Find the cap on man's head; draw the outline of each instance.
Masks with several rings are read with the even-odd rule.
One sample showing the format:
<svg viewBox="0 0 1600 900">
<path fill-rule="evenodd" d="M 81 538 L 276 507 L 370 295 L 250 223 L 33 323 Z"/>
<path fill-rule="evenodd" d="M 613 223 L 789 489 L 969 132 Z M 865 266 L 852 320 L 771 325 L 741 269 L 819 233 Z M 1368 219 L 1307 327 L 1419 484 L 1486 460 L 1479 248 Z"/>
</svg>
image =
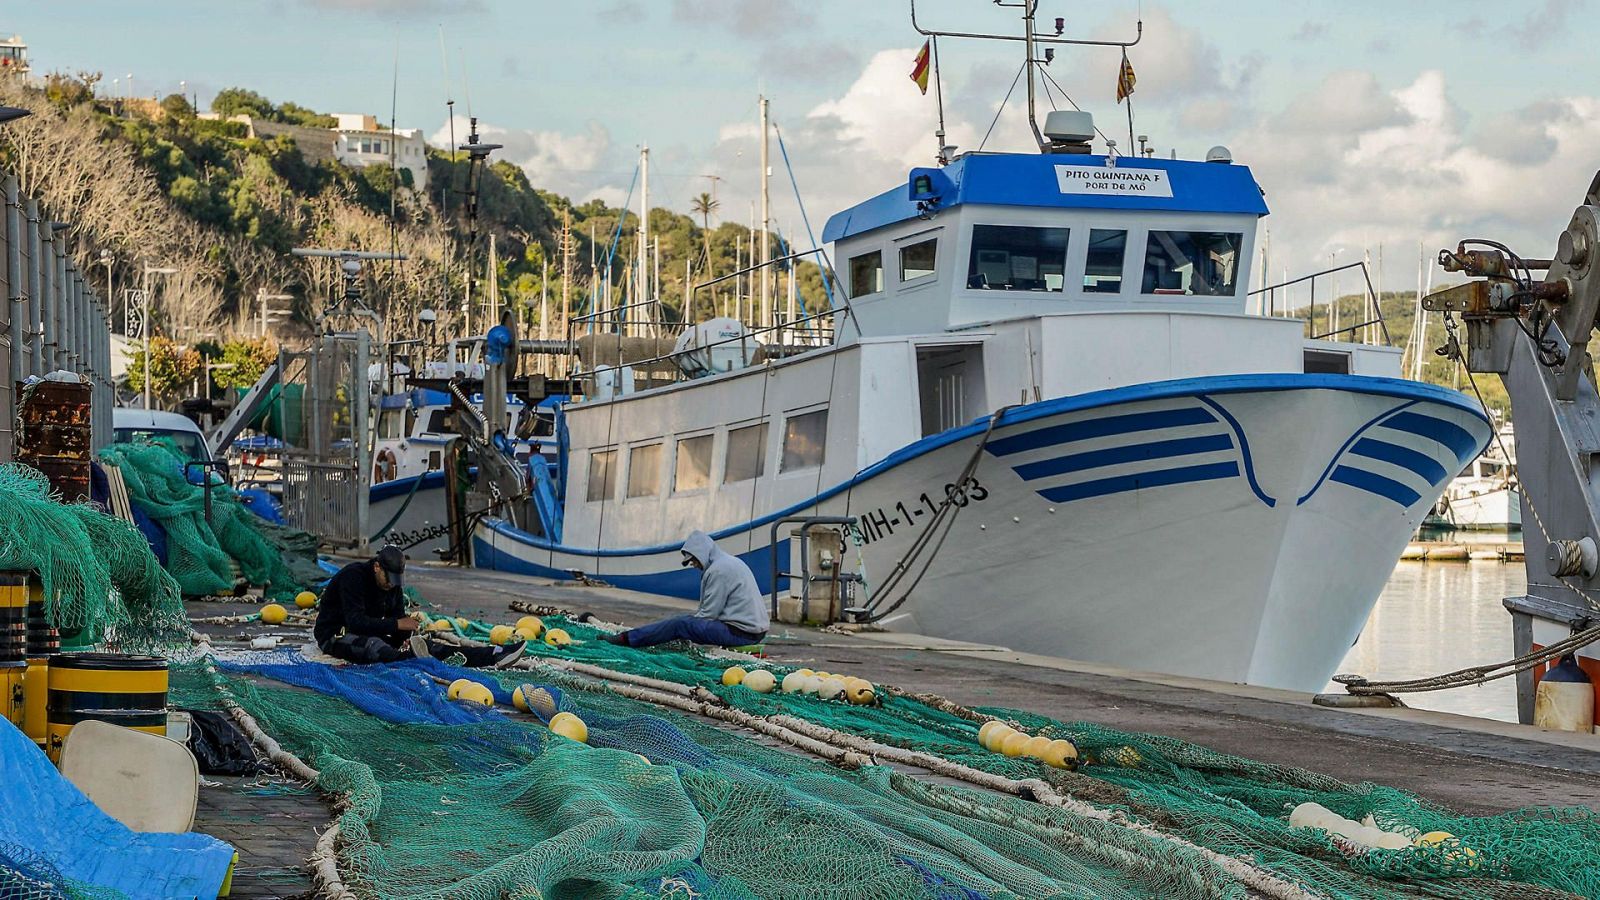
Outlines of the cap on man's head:
<svg viewBox="0 0 1600 900">
<path fill-rule="evenodd" d="M 405 556 L 398 546 L 389 545 L 382 548 L 374 559 L 386 573 L 391 584 L 396 587 L 401 587 L 405 565 Z"/>
</svg>

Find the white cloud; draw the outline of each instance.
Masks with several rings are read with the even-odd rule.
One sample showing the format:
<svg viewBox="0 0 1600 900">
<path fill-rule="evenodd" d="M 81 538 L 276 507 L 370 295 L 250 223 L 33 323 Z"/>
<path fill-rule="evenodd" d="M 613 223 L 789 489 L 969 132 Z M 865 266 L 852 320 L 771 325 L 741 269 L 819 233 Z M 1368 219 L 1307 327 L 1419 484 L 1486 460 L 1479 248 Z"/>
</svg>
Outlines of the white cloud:
<svg viewBox="0 0 1600 900">
<path fill-rule="evenodd" d="M 606 167 L 613 147 L 609 132 L 597 122 L 590 122 L 583 131 L 576 133 L 530 129 L 509 129 L 480 121 L 479 132 L 481 142 L 501 144 L 505 147 L 490 158 L 511 161 L 523 169 L 535 188 L 553 191 L 581 202 L 598 196 L 609 203 L 620 202 L 624 192 L 608 182 L 614 172 Z M 443 148 L 450 147 L 451 133 L 448 122 L 428 137 L 431 145 Z M 454 137 L 459 147 L 467 142 L 469 123 L 465 117 L 457 116 L 454 125 Z"/>
<path fill-rule="evenodd" d="M 1402 88 L 1383 92 L 1368 73 L 1337 73 L 1289 102 L 1283 110 L 1261 116 L 1233 140 L 1237 160 L 1251 166 L 1272 210 L 1273 280 L 1324 267 L 1333 251 L 1350 261 L 1382 244 L 1387 257 L 1406 261 L 1383 272 L 1388 289 L 1404 289 L 1413 285 L 1418 243 L 1428 255 L 1467 236 L 1499 239 L 1528 256 L 1550 256 L 1554 238 L 1580 200 L 1600 155 L 1600 98 L 1576 97 L 1541 101 L 1495 116 L 1475 129 L 1453 98 L 1443 73 L 1426 70 Z"/>
</svg>

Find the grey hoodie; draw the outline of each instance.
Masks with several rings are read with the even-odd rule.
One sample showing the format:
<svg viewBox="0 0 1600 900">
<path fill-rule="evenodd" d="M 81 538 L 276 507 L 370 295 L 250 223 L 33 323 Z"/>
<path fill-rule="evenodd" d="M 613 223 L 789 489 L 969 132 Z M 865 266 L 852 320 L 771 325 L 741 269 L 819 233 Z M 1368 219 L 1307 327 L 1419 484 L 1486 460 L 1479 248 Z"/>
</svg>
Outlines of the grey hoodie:
<svg viewBox="0 0 1600 900">
<path fill-rule="evenodd" d="M 762 595 L 752 572 L 742 560 L 718 548 L 710 536 L 701 531 L 693 531 L 685 541 L 681 550 L 703 563 L 700 604 L 693 616 L 720 620 L 749 633 L 763 634 L 769 630 L 770 620 L 767 600 Z"/>
</svg>

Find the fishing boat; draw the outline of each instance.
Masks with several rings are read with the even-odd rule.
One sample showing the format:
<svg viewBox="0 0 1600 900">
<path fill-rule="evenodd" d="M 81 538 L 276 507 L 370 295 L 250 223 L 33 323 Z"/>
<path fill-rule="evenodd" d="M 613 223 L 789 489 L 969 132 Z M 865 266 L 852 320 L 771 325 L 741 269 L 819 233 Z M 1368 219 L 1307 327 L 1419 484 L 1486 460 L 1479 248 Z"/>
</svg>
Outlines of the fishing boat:
<svg viewBox="0 0 1600 900">
<path fill-rule="evenodd" d="M 1480 455 L 1449 483 L 1435 510 L 1434 520 L 1444 527 L 1466 530 L 1521 531 L 1521 499 L 1516 477 L 1515 437 L 1512 423 L 1506 422 L 1496 428 L 1495 437 Z"/>
<path fill-rule="evenodd" d="M 451 546 L 451 502 L 446 494 L 449 466 L 454 459 L 469 479 L 475 472 L 474 450 L 462 441 L 454 409 L 467 405 L 481 412 L 484 400 L 481 392 L 463 393 L 458 403 L 449 392 L 423 386 L 391 391 L 373 390 L 376 412 L 371 471 L 368 486 L 368 518 L 381 540 L 424 553 L 445 555 Z M 564 397 L 556 394 L 530 406 L 514 396 L 508 398 L 505 434 L 509 436 L 510 455 L 518 465 L 527 466 L 535 459 L 553 467 L 558 455 L 555 443 L 555 408 Z M 456 378 L 470 384 L 481 384 L 484 367 L 481 357 L 482 336 L 451 341 L 444 349 L 440 359 L 423 364 L 416 373 L 400 365 L 391 377 L 398 382 L 415 373 L 425 383 L 447 383 Z"/>
<path fill-rule="evenodd" d="M 1400 350 L 1353 339 L 1374 323 L 1313 335 L 1304 321 L 1266 314 L 1248 286 L 1266 197 L 1250 171 L 1219 146 L 1198 161 L 1096 152 L 1090 114 L 1060 111 L 1046 117 L 1036 153 L 957 153 L 829 219 L 823 234 L 843 288 L 819 317 L 830 333 L 821 347 L 794 340 L 794 323 L 752 328 L 727 319 L 685 327 L 672 354 L 600 361 L 579 353 L 578 390 L 559 418 L 561 493 L 539 500 L 538 529 L 491 517 L 477 524 L 471 546 L 476 566 L 547 577 L 583 577 L 670 596 L 695 597 L 699 573 L 679 566 L 683 535 L 700 528 L 749 564 L 765 590 L 787 589 L 809 558 L 800 545 L 808 527 L 844 522 L 845 539 L 826 578 L 856 580 L 851 615 L 886 627 L 1123 667 L 1310 691 L 1322 686 L 1360 630 L 1405 544 L 1452 478 L 1490 440 L 1491 424 L 1480 405 L 1459 392 L 1400 378 Z M 616 315 L 618 348 L 635 331 Z"/>
</svg>

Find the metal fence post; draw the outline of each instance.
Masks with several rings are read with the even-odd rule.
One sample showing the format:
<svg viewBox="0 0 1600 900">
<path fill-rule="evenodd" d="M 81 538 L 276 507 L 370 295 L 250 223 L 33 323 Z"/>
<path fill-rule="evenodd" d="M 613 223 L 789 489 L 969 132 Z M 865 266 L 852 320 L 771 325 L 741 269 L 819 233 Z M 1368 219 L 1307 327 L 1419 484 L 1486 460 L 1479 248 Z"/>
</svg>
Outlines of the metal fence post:
<svg viewBox="0 0 1600 900">
<path fill-rule="evenodd" d="M 43 260 L 44 249 L 41 236 L 38 204 L 36 200 L 29 198 L 24 207 L 28 237 L 29 264 L 28 269 L 28 308 L 27 323 L 28 341 L 31 352 L 29 374 L 41 375 L 45 372 L 42 327 L 45 282 Z"/>
<path fill-rule="evenodd" d="M 4 182 L 6 213 L 5 225 L 7 246 L 6 266 L 8 291 L 11 345 L 11 356 L 8 367 L 9 389 L 14 391 L 16 383 L 24 379 L 26 344 L 26 298 L 22 254 L 25 237 L 19 201 L 18 181 L 14 175 L 7 175 Z M 5 421 L 10 422 L 12 410 L 8 403 Z"/>
<path fill-rule="evenodd" d="M 48 220 L 40 212 L 39 231 L 41 246 L 40 266 L 42 273 L 42 303 L 39 323 L 41 352 L 40 361 L 40 373 L 44 374 L 55 370 L 55 311 L 58 300 L 58 281 L 55 246 L 55 236 Z"/>
</svg>

